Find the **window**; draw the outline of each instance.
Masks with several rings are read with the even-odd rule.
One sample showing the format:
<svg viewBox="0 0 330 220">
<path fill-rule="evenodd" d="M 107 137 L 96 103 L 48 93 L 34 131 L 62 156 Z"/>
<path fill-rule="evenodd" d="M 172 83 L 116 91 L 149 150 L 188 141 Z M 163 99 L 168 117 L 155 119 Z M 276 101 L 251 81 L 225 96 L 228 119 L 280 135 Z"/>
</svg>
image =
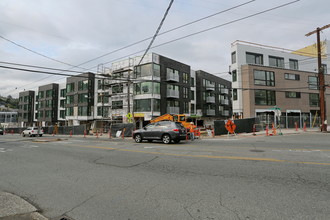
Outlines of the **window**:
<svg viewBox="0 0 330 220">
<path fill-rule="evenodd" d="M 160 66 L 157 64 L 144 64 L 146 65 L 137 66 L 135 69 L 135 70 L 134 74 L 136 78 L 140 77 L 151 76 L 155 76 L 159 77 L 160 75 Z"/>
<path fill-rule="evenodd" d="M 112 101 L 112 109 L 123 109 L 123 101 L 121 100 L 119 101 Z"/>
<path fill-rule="evenodd" d="M 64 119 L 66 115 L 65 114 L 65 110 L 60 110 L 60 118 Z"/>
<path fill-rule="evenodd" d="M 284 58 L 280 57 L 269 56 L 269 66 L 284 68 Z"/>
<path fill-rule="evenodd" d="M 313 90 L 317 90 L 318 88 L 318 77 L 314 76 L 310 76 L 309 75 L 308 80 L 309 89 Z"/>
<path fill-rule="evenodd" d="M 232 82 L 236 82 L 237 80 L 237 70 L 233 70 L 232 73 Z"/>
<path fill-rule="evenodd" d="M 66 104 L 73 104 L 74 102 L 74 95 L 70 95 L 66 97 Z M 68 114 L 67 113 L 67 115 L 68 115 Z"/>
<path fill-rule="evenodd" d="M 236 63 L 236 51 L 235 51 L 231 53 L 231 62 L 232 64 Z"/>
<path fill-rule="evenodd" d="M 285 79 L 290 80 L 295 80 L 299 81 L 300 79 L 300 75 L 299 74 L 295 74 L 285 73 Z"/>
<path fill-rule="evenodd" d="M 44 91 L 40 91 L 38 96 L 40 97 L 38 98 L 44 98 Z M 29 97 L 27 96 L 24 97 L 24 102 L 27 102 L 26 97 Z"/>
<path fill-rule="evenodd" d="M 184 87 L 183 88 L 183 98 L 188 98 L 189 96 L 189 92 L 188 88 Z"/>
<path fill-rule="evenodd" d="M 97 107 L 97 116 L 103 116 L 103 107 Z"/>
<path fill-rule="evenodd" d="M 79 106 L 78 109 L 78 116 L 89 116 L 88 111 L 88 106 Z"/>
<path fill-rule="evenodd" d="M 179 107 L 179 101 L 173 100 L 168 100 L 167 102 L 167 106 L 170 107 Z"/>
<path fill-rule="evenodd" d="M 233 100 L 237 100 L 237 89 L 233 89 Z"/>
<path fill-rule="evenodd" d="M 63 108 L 65 107 L 65 100 L 60 100 L 60 107 Z"/>
<path fill-rule="evenodd" d="M 183 83 L 186 83 L 186 85 L 189 81 L 189 75 L 186 73 L 184 73 L 182 74 L 183 78 Z"/>
<path fill-rule="evenodd" d="M 191 77 L 190 80 L 191 78 L 191 87 L 194 87 L 195 85 L 195 78 Z"/>
<path fill-rule="evenodd" d="M 75 91 L 74 90 L 74 83 L 70 83 L 66 85 L 66 91 L 67 93 Z"/>
<path fill-rule="evenodd" d="M 104 82 L 103 78 L 102 81 L 100 78 L 97 82 L 97 88 L 98 90 L 103 89 L 104 85 L 103 87 Z"/>
<path fill-rule="evenodd" d="M 60 92 L 60 97 L 65 97 L 66 95 L 66 89 L 61 89 Z"/>
<path fill-rule="evenodd" d="M 301 93 L 300 92 L 296 92 L 286 91 L 285 94 L 286 98 L 301 98 Z"/>
<path fill-rule="evenodd" d="M 160 94 L 160 83 L 154 82 L 140 82 L 142 83 L 138 83 L 134 84 L 134 95 L 147 94 Z"/>
<path fill-rule="evenodd" d="M 309 94 L 309 103 L 310 107 L 319 107 L 319 94 L 315 93 L 311 94 Z"/>
<path fill-rule="evenodd" d="M 123 84 L 115 84 L 117 85 L 113 85 L 112 88 L 112 94 L 116 94 L 123 93 Z"/>
<path fill-rule="evenodd" d="M 43 111 L 38 111 L 38 118 L 43 118 Z"/>
<path fill-rule="evenodd" d="M 84 93 L 82 94 L 78 94 L 78 103 L 88 103 L 88 93 Z"/>
<path fill-rule="evenodd" d="M 54 100 L 46 100 L 46 104 L 45 107 L 47 108 L 51 108 L 52 106 L 52 101 Z"/>
<path fill-rule="evenodd" d="M 45 113 L 45 118 L 50 118 L 52 115 L 52 111 L 50 110 L 46 110 Z"/>
<path fill-rule="evenodd" d="M 195 91 L 191 90 L 191 100 L 195 100 Z"/>
<path fill-rule="evenodd" d="M 252 53 L 246 52 L 246 62 L 249 64 L 254 64 L 263 65 L 263 55 L 261 54 Z"/>
<path fill-rule="evenodd" d="M 46 98 L 52 97 L 53 93 L 53 90 L 47 90 L 46 93 Z"/>
<path fill-rule="evenodd" d="M 85 81 L 79 81 L 78 84 L 78 90 L 80 91 L 84 90 L 88 90 L 89 85 L 89 81 L 87 80 L 83 80 Z"/>
<path fill-rule="evenodd" d="M 134 111 L 137 112 L 150 112 L 151 110 L 151 99 L 140 99 L 138 100 L 134 100 Z"/>
<path fill-rule="evenodd" d="M 275 83 L 274 72 L 269 71 L 255 70 L 254 71 L 254 84 L 257 85 L 271 86 L 275 86 Z"/>
<path fill-rule="evenodd" d="M 298 60 L 293 59 L 289 59 L 289 68 L 291 69 L 298 70 Z"/>
<path fill-rule="evenodd" d="M 255 105 L 265 105 L 272 106 L 276 105 L 276 102 L 275 91 L 269 90 L 255 90 Z"/>
<path fill-rule="evenodd" d="M 66 109 L 66 116 L 73 116 L 74 110 L 73 112 L 73 107 L 69 107 L 67 108 Z"/>
</svg>

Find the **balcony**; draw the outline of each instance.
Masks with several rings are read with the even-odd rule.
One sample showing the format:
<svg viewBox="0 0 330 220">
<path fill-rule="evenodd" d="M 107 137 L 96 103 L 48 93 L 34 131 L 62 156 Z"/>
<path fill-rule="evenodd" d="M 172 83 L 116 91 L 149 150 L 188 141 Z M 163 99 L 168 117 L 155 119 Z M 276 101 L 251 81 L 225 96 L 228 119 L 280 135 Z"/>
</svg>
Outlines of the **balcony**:
<svg viewBox="0 0 330 220">
<path fill-rule="evenodd" d="M 177 90 L 168 89 L 167 92 L 167 98 L 179 98 L 179 91 Z"/>
<path fill-rule="evenodd" d="M 179 82 L 179 75 L 174 73 L 167 73 L 166 80 L 168 81 Z"/>
<path fill-rule="evenodd" d="M 215 116 L 215 109 L 207 109 L 206 111 L 206 115 L 213 116 Z"/>
<path fill-rule="evenodd" d="M 206 97 L 206 102 L 209 103 L 215 103 L 215 97 L 213 96 L 214 97 L 210 96 L 208 97 Z"/>
<path fill-rule="evenodd" d="M 228 95 L 229 94 L 229 90 L 225 88 L 221 88 L 221 92 L 220 90 L 221 94 L 227 94 Z"/>
<path fill-rule="evenodd" d="M 179 114 L 180 112 L 180 111 L 179 107 L 167 107 L 167 113 L 170 114 Z"/>
<path fill-rule="evenodd" d="M 223 99 L 220 101 L 221 105 L 229 105 L 229 100 L 227 99 Z"/>
<path fill-rule="evenodd" d="M 215 90 L 215 84 L 211 82 L 206 82 L 206 86 L 205 84 L 206 90 L 213 91 Z"/>
</svg>

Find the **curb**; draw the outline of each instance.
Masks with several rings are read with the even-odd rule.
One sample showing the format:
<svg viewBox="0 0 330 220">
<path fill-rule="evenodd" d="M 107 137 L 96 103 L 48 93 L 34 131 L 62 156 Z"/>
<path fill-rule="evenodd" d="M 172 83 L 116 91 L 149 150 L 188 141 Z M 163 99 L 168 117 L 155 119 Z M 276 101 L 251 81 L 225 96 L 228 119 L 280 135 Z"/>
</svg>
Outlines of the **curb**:
<svg viewBox="0 0 330 220">
<path fill-rule="evenodd" d="M 0 192 L 0 220 L 48 220 L 47 218 L 43 216 L 39 213 L 37 208 L 25 200 L 20 197 L 10 193 L 4 192 Z"/>
</svg>

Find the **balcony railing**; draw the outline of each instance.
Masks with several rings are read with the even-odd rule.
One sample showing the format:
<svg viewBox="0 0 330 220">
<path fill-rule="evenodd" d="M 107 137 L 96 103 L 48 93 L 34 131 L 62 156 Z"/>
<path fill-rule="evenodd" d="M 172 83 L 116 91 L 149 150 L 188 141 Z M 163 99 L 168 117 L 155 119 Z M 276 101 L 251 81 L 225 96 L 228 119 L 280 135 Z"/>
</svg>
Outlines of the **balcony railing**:
<svg viewBox="0 0 330 220">
<path fill-rule="evenodd" d="M 167 113 L 172 114 L 179 114 L 180 112 L 180 111 L 179 107 L 167 107 Z"/>
<path fill-rule="evenodd" d="M 206 86 L 205 84 L 206 88 L 206 90 L 209 90 L 214 91 L 215 89 L 215 84 L 214 83 L 206 82 Z"/>
<path fill-rule="evenodd" d="M 223 105 L 229 105 L 229 100 L 227 99 L 223 99 L 219 102 Z"/>
<path fill-rule="evenodd" d="M 171 73 L 167 73 L 166 81 L 167 80 L 168 81 L 172 81 L 179 82 L 179 75 L 177 74 Z"/>
<path fill-rule="evenodd" d="M 209 103 L 215 103 L 215 97 L 209 96 L 210 97 L 206 97 L 206 102 Z"/>
<path fill-rule="evenodd" d="M 226 88 L 221 88 L 221 92 L 220 90 L 221 94 L 229 94 L 229 90 Z"/>
<path fill-rule="evenodd" d="M 179 98 L 179 91 L 177 90 L 168 89 L 167 92 L 167 97 L 170 98 Z"/>
<path fill-rule="evenodd" d="M 207 115 L 214 116 L 215 114 L 215 110 L 213 109 L 207 109 L 206 112 Z"/>
</svg>

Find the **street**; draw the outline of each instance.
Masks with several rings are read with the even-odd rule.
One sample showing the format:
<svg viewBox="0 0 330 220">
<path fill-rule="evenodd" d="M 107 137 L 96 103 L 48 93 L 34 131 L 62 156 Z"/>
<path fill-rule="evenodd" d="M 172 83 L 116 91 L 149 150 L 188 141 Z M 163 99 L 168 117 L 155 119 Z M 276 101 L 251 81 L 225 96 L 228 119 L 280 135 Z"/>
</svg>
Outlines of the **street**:
<svg viewBox="0 0 330 220">
<path fill-rule="evenodd" d="M 307 132 L 303 133 L 269 137 L 249 135 L 211 138 L 166 145 L 159 142 L 151 142 L 136 143 L 131 139 L 116 139 L 75 136 L 47 136 L 40 138 L 22 137 L 18 135 L 8 135 L 0 136 L 0 191 L 10 192 L 26 199 L 39 208 L 43 215 L 51 219 L 58 219 L 62 216 L 67 216 L 75 220 L 144 219 L 329 219 L 330 213 L 330 133 Z"/>
</svg>

